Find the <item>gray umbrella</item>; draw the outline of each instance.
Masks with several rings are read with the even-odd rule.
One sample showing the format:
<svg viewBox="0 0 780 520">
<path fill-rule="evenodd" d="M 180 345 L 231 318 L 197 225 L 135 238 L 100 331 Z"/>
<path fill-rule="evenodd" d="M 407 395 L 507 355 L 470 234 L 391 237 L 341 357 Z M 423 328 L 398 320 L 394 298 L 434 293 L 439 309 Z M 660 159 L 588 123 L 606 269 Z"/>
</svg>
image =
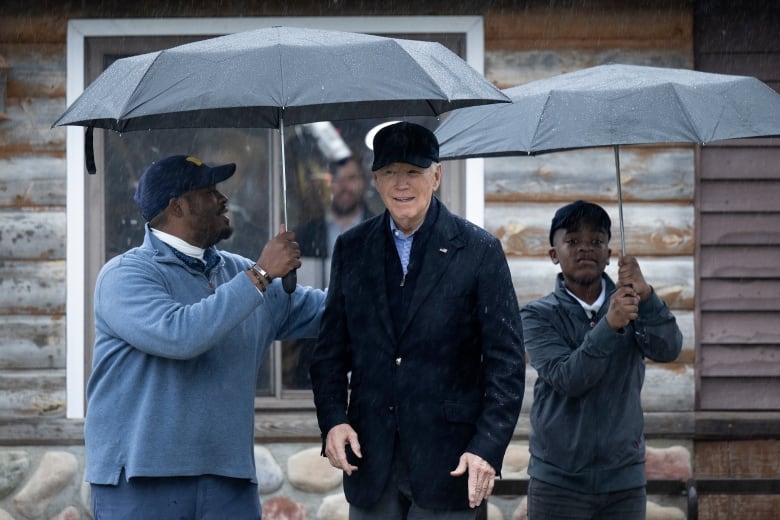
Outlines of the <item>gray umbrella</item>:
<svg viewBox="0 0 780 520">
<path fill-rule="evenodd" d="M 449 115 L 436 131 L 441 146 L 440 156 L 447 159 L 535 154 L 587 147 L 613 146 L 615 158 L 620 225 L 621 251 L 625 255 L 619 157 L 619 145 L 655 143 L 707 143 L 725 139 L 780 135 L 780 95 L 756 78 L 700 72 L 692 70 L 613 64 L 593 67 L 532 82 L 502 91 L 514 102 L 510 104 L 467 108 Z"/>
<path fill-rule="evenodd" d="M 116 60 L 79 96 L 52 126 L 75 125 L 108 129 L 120 132 L 155 129 L 232 127 L 237 128 L 278 128 L 284 144 L 284 126 L 318 121 L 413 116 L 434 116 L 461 107 L 509 101 L 504 95 L 466 62 L 439 43 L 399 39 L 347 32 L 287 27 L 271 27 L 199 41 L 165 50 Z M 281 160 L 285 226 L 287 221 L 285 157 L 282 145 Z M 295 285 L 288 282 L 285 287 L 291 290 Z"/>
</svg>

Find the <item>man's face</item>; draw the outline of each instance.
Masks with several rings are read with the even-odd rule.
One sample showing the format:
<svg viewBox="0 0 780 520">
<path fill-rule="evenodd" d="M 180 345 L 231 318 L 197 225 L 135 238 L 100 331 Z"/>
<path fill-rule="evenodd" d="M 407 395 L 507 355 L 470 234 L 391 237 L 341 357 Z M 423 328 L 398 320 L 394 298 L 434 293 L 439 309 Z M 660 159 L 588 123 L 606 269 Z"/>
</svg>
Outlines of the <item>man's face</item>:
<svg viewBox="0 0 780 520">
<path fill-rule="evenodd" d="M 393 163 L 374 172 L 375 185 L 385 205 L 399 229 L 406 234 L 411 233 L 423 222 L 434 191 L 439 188 L 441 177 L 441 167 L 440 163 L 434 163 L 426 169 L 407 163 Z"/>
<path fill-rule="evenodd" d="M 338 215 L 348 215 L 357 209 L 361 204 L 366 188 L 366 181 L 356 161 L 352 160 L 339 167 L 332 181 L 331 187 L 332 191 L 332 197 L 331 206 L 334 212 Z"/>
<path fill-rule="evenodd" d="M 233 232 L 229 219 L 226 215 L 228 199 L 213 186 L 191 191 L 180 196 L 183 215 L 189 227 L 190 243 L 197 246 L 205 248 L 215 244 L 221 240 L 229 238 Z"/>
<path fill-rule="evenodd" d="M 580 223 L 574 230 L 558 229 L 553 235 L 553 247 L 548 251 L 553 263 L 559 264 L 567 286 L 573 291 L 575 286 L 588 287 L 600 282 L 601 276 L 609 262 L 611 251 L 608 246 L 609 237 L 605 231 L 587 223 Z"/>
</svg>

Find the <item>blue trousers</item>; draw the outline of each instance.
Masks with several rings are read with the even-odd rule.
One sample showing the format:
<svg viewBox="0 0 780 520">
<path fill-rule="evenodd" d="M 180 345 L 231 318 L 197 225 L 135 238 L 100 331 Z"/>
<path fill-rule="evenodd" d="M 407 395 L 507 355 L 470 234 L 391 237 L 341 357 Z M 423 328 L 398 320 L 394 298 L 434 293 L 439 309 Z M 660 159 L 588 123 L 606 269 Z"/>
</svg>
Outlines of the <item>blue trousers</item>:
<svg viewBox="0 0 780 520">
<path fill-rule="evenodd" d="M 580 493 L 559 487 L 531 478 L 529 484 L 527 502 L 528 520 L 646 520 L 646 489 L 642 487 L 616 492 L 597 494 L 590 494 Z"/>
<path fill-rule="evenodd" d="M 91 484 L 93 514 L 95 520 L 260 520 L 261 514 L 257 485 L 248 480 L 206 475 L 191 477 L 138 477 L 127 480 L 122 472 L 117 486 Z"/>
</svg>

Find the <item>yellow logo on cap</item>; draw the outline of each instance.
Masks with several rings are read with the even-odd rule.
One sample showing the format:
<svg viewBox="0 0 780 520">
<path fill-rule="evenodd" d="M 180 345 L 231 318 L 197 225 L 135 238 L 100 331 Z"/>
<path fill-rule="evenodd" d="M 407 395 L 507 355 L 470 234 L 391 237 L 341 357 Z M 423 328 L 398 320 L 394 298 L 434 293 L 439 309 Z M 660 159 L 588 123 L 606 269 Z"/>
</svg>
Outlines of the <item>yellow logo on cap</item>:
<svg viewBox="0 0 780 520">
<path fill-rule="evenodd" d="M 194 164 L 199 167 L 203 164 L 201 160 L 196 157 L 192 156 L 188 156 L 185 160 L 190 162 Z"/>
</svg>

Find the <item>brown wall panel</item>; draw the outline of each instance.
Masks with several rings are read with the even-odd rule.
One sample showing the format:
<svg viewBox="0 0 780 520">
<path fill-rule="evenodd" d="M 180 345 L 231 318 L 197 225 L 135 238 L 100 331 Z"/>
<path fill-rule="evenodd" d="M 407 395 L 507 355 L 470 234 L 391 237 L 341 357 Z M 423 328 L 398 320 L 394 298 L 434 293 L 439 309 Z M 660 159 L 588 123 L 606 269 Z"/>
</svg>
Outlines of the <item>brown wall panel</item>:
<svg viewBox="0 0 780 520">
<path fill-rule="evenodd" d="M 759 278 L 780 278 L 780 248 L 751 246 L 737 247 L 722 247 L 706 246 L 701 248 L 701 255 L 699 259 L 699 269 L 702 280 L 709 277 L 754 279 Z"/>
<path fill-rule="evenodd" d="M 703 279 L 698 287 L 699 295 L 699 306 L 702 311 L 712 310 L 717 311 L 747 311 L 751 310 L 766 311 L 780 311 L 780 280 L 727 280 Z"/>
<path fill-rule="evenodd" d="M 702 408 L 714 410 L 775 410 L 780 409 L 780 378 L 755 377 L 743 378 L 712 378 L 702 377 L 700 389 L 700 400 Z"/>
<path fill-rule="evenodd" d="M 700 244 L 705 245 L 780 245 L 780 213 L 760 213 L 722 214 L 706 213 L 700 215 Z"/>
<path fill-rule="evenodd" d="M 700 341 L 702 345 L 710 344 L 759 345 L 780 345 L 780 322 L 777 318 L 777 313 L 771 312 L 708 312 L 701 315 L 701 330 Z"/>
<path fill-rule="evenodd" d="M 767 180 L 756 181 L 752 180 L 718 181 L 702 182 L 700 186 L 701 190 L 701 212 L 775 212 L 780 210 L 780 177 L 777 181 Z"/>
<path fill-rule="evenodd" d="M 780 377 L 780 345 L 745 346 L 723 345 L 707 345 L 707 348 L 701 351 L 699 367 L 701 377 L 753 376 Z"/>
<path fill-rule="evenodd" d="M 761 138 L 760 142 L 766 144 L 759 146 L 759 140 L 739 139 L 739 146 L 716 146 L 706 148 L 706 153 L 701 153 L 701 179 L 715 179 L 719 180 L 736 179 L 743 181 L 747 178 L 754 179 L 777 179 L 780 174 L 780 146 L 768 149 L 767 144 L 773 143 L 780 144 L 780 139 Z"/>
</svg>

